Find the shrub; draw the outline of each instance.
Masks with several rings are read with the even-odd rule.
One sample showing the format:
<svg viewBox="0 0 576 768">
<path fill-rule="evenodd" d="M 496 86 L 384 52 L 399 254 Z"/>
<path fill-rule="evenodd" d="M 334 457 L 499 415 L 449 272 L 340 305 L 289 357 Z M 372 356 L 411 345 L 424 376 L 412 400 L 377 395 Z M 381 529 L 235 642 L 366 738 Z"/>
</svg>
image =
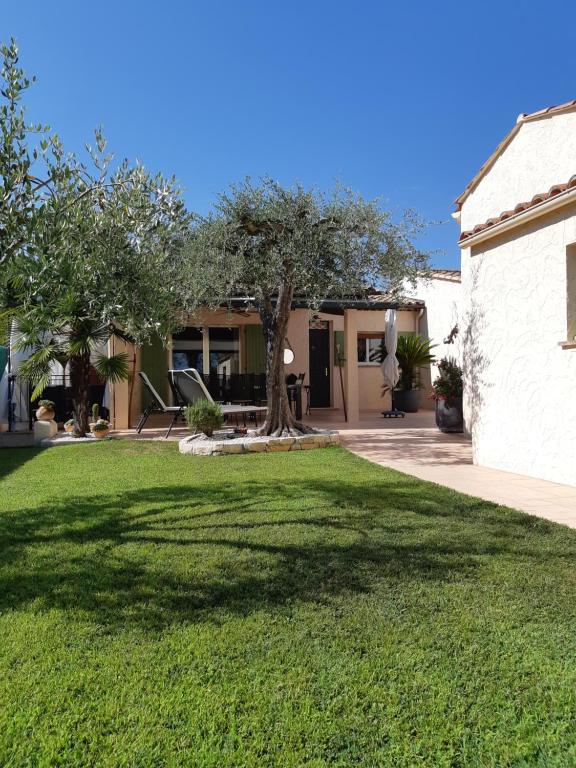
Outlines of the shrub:
<svg viewBox="0 0 576 768">
<path fill-rule="evenodd" d="M 224 419 L 221 406 L 217 403 L 213 403 L 207 400 L 200 400 L 186 408 L 186 418 L 188 426 L 191 430 L 202 432 L 208 437 L 212 436 L 214 430 L 218 429 L 222 426 Z"/>
<path fill-rule="evenodd" d="M 109 429 L 109 423 L 106 419 L 100 419 L 93 425 L 92 430 L 95 432 L 105 431 Z"/>
<path fill-rule="evenodd" d="M 54 409 L 55 405 L 55 402 L 48 399 L 40 399 L 38 403 L 38 407 L 43 407 L 49 409 Z"/>
</svg>

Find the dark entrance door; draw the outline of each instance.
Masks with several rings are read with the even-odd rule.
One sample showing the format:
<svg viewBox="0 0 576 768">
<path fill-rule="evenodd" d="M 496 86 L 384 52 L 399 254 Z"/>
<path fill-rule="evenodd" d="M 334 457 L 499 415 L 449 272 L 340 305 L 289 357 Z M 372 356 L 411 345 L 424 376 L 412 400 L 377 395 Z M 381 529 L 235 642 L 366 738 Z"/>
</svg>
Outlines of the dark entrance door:
<svg viewBox="0 0 576 768">
<path fill-rule="evenodd" d="M 330 407 L 330 355 L 329 332 L 328 328 L 311 328 L 309 331 L 309 360 L 310 382 L 310 407 Z"/>
</svg>

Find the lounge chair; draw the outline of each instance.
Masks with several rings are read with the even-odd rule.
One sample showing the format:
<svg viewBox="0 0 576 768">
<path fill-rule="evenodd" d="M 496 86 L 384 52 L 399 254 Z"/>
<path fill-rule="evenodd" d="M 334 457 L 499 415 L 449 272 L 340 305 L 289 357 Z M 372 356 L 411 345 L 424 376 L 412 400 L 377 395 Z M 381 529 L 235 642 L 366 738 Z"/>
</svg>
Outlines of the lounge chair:
<svg viewBox="0 0 576 768">
<path fill-rule="evenodd" d="M 170 384 L 177 400 L 183 407 L 194 403 L 200 400 L 214 401 L 205 385 L 201 376 L 196 369 L 191 368 L 180 370 L 171 370 L 168 374 Z M 224 416 L 242 416 L 245 422 L 246 415 L 253 416 L 257 427 L 258 423 L 257 419 L 259 413 L 266 412 L 267 408 L 263 406 L 233 404 L 231 405 L 221 405 Z"/>
<path fill-rule="evenodd" d="M 173 415 L 173 417 L 165 437 L 166 439 L 170 434 L 171 430 L 180 416 L 184 420 L 183 412 L 185 407 L 181 404 L 173 406 L 167 406 L 144 372 L 140 371 L 138 374 L 147 390 L 150 397 L 150 402 L 143 412 L 141 417 L 137 426 L 137 433 L 139 434 L 143 428 L 148 418 L 151 413 L 161 413 Z"/>
</svg>

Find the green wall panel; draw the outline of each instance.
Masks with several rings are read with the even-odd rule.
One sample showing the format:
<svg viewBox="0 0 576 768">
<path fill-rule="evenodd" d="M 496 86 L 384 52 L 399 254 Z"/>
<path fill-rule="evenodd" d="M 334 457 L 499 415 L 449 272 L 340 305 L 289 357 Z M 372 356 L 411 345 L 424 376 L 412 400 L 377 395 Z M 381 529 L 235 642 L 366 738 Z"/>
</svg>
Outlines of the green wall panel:
<svg viewBox="0 0 576 768">
<path fill-rule="evenodd" d="M 265 373 L 265 345 L 263 331 L 261 325 L 245 325 L 245 332 L 246 348 L 245 350 L 246 372 L 256 374 Z"/>
<path fill-rule="evenodd" d="M 160 338 L 154 337 L 150 343 L 141 348 L 141 370 L 145 372 L 153 385 L 166 403 L 168 400 L 168 382 L 167 375 L 168 371 L 167 352 Z M 149 401 L 149 396 L 144 386 L 142 389 L 142 402 L 143 408 Z"/>
</svg>

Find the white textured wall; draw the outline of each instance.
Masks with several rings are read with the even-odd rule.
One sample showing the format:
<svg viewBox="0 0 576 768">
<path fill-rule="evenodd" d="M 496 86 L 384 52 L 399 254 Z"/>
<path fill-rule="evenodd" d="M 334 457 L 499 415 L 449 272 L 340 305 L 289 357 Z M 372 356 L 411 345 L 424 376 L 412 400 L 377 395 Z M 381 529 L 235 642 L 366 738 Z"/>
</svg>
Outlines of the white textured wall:
<svg viewBox="0 0 576 768">
<path fill-rule="evenodd" d="M 576 241 L 576 207 L 559 211 L 506 235 L 462 251 L 462 277 L 463 299 L 462 338 L 464 348 L 466 424 L 472 435 L 475 463 L 576 486 L 576 350 L 563 350 L 559 345 L 567 336 L 566 279 L 566 247 Z"/>
<path fill-rule="evenodd" d="M 467 230 L 507 210 L 513 209 L 518 203 L 530 200 L 535 194 L 547 192 L 551 186 L 567 182 L 576 171 L 576 111 L 563 113 L 522 124 L 519 131 L 475 189 L 464 202 L 461 221 L 462 230 Z"/>
<path fill-rule="evenodd" d="M 452 357 L 461 363 L 462 359 L 460 336 L 456 337 L 454 344 L 450 345 L 444 344 L 443 340 L 447 337 L 454 326 L 460 323 L 460 310 L 462 299 L 462 287 L 460 283 L 442 279 L 435 278 L 427 280 L 418 279 L 416 287 L 407 286 L 406 294 L 425 301 L 426 308 L 419 324 L 419 331 L 421 335 L 429 338 L 437 346 L 433 353 L 438 360 L 444 357 Z M 432 382 L 438 374 L 437 366 L 433 365 L 430 372 Z"/>
</svg>

